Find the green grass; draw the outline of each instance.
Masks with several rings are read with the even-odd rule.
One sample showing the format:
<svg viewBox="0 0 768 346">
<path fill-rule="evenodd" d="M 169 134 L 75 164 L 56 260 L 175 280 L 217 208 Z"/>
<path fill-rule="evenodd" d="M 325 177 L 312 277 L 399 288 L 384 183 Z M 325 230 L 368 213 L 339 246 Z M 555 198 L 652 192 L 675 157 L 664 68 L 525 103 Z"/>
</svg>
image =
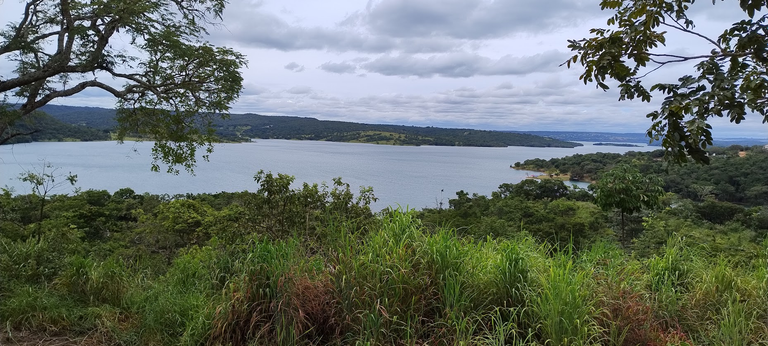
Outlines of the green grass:
<svg viewBox="0 0 768 346">
<path fill-rule="evenodd" d="M 11 277 L 0 290 L 0 319 L 7 328 L 81 335 L 97 333 L 118 344 L 169 345 L 425 345 L 616 345 L 657 344 L 766 345 L 768 304 L 768 267 L 763 257 L 745 264 L 725 258 L 709 259 L 680 241 L 671 240 L 659 255 L 648 259 L 636 259 L 612 242 L 599 242 L 579 252 L 542 245 L 527 237 L 474 239 L 460 237 L 453 228 L 426 229 L 411 211 L 391 211 L 363 231 L 353 223 L 335 222 L 323 230 L 322 250 L 298 238 L 272 239 L 253 235 L 231 244 L 215 239 L 203 245 L 185 247 L 173 256 L 173 261 L 154 269 L 158 262 L 132 262 L 117 255 L 102 259 L 72 249 L 53 257 L 40 251 L 56 248 L 50 238 L 2 243 L 7 255 L 0 254 L 4 275 Z"/>
<path fill-rule="evenodd" d="M 541 286 L 540 290 L 532 295 L 532 305 L 534 320 L 529 323 L 533 324 L 538 321 L 540 330 L 545 344 L 560 345 L 586 345 L 594 343 L 599 334 L 599 330 L 595 320 L 596 316 L 594 297 L 592 296 L 593 288 L 591 273 L 587 270 L 580 270 L 574 265 L 572 256 L 568 253 L 559 253 L 552 259 L 548 270 L 540 274 Z"/>
</svg>

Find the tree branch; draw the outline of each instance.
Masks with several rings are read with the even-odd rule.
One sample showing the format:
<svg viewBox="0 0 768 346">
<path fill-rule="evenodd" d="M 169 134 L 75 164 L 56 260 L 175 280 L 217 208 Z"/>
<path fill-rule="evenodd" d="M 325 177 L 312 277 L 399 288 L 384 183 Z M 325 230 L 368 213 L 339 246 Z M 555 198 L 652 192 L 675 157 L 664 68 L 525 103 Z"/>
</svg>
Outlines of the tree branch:
<svg viewBox="0 0 768 346">
<path fill-rule="evenodd" d="M 723 50 L 722 46 L 712 39 L 701 34 L 688 29 L 681 25 L 678 20 L 673 17 L 668 13 L 665 13 L 671 20 L 677 24 L 677 26 L 672 25 L 668 23 L 664 22 L 660 23 L 663 25 L 683 32 L 697 36 L 707 41 L 716 47 L 721 51 Z"/>
<path fill-rule="evenodd" d="M 129 92 L 128 89 L 121 91 L 96 80 L 91 80 L 82 82 L 71 88 L 51 92 L 36 101 L 29 100 L 19 108 L 23 115 L 28 114 L 37 109 L 45 105 L 56 98 L 71 96 L 84 90 L 90 87 L 95 87 L 107 91 L 117 98 L 122 98 Z"/>
<path fill-rule="evenodd" d="M 24 14 L 22 19 L 15 31 L 13 37 L 9 39 L 7 44 L 0 49 L 0 55 L 5 54 L 8 47 L 11 47 L 16 44 L 19 39 L 20 41 L 25 26 L 30 19 L 31 15 L 29 10 L 33 7 L 36 7 L 38 3 L 43 0 L 39 0 L 33 1 L 27 3 L 24 10 Z"/>
<path fill-rule="evenodd" d="M 142 79 L 142 75 L 138 74 L 129 74 L 119 73 L 115 71 L 111 68 L 106 66 L 99 66 L 99 69 L 108 73 L 114 77 L 126 79 L 134 82 L 148 91 L 156 95 L 157 96 L 161 96 L 161 91 L 157 87 L 157 86 L 147 82 L 146 80 Z"/>
<path fill-rule="evenodd" d="M 647 76 L 663 67 L 667 63 L 663 63 L 647 72 L 640 76 L 635 79 L 642 79 Z M 652 59 L 650 60 L 654 61 L 656 64 L 657 62 Z"/>
<path fill-rule="evenodd" d="M 736 57 L 740 58 L 749 56 L 755 53 L 751 51 L 740 53 L 727 53 L 727 52 L 716 54 L 710 54 L 690 56 L 685 56 L 672 54 L 656 53 L 646 53 L 650 58 L 650 62 L 651 61 L 659 65 L 665 65 L 671 63 L 676 63 L 694 60 L 716 58 Z M 662 60 L 654 59 L 653 57 L 668 58 L 672 58 L 669 60 Z"/>
<path fill-rule="evenodd" d="M 30 135 L 41 131 L 38 129 L 27 132 L 18 132 L 9 134 L 7 137 L 0 137 L 0 145 L 2 145 L 6 143 L 11 140 L 11 139 L 19 136 L 23 136 Z"/>
</svg>

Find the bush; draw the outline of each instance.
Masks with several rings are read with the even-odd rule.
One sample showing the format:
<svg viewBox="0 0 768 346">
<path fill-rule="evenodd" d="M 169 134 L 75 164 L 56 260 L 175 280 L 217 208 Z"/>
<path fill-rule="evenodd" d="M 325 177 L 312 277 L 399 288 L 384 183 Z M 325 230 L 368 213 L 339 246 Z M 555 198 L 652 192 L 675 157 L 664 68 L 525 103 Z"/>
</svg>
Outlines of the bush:
<svg viewBox="0 0 768 346">
<path fill-rule="evenodd" d="M 82 234 L 77 230 L 45 222 L 41 224 L 35 224 L 28 227 L 40 229 L 41 235 L 15 241 L 0 237 L 0 288 L 7 287 L 12 283 L 33 285 L 51 283 L 65 267 L 67 257 L 82 253 L 82 243 L 79 238 Z"/>
</svg>

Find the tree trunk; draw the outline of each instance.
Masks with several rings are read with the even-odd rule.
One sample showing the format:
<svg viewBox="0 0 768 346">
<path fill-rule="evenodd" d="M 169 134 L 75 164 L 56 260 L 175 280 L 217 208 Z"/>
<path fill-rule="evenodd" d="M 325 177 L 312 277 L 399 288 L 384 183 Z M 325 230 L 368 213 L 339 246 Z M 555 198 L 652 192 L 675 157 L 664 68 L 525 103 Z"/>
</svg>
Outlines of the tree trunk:
<svg viewBox="0 0 768 346">
<path fill-rule="evenodd" d="M 625 226 L 625 220 L 624 213 L 622 210 L 621 215 L 621 234 L 622 242 L 626 241 Z"/>
</svg>

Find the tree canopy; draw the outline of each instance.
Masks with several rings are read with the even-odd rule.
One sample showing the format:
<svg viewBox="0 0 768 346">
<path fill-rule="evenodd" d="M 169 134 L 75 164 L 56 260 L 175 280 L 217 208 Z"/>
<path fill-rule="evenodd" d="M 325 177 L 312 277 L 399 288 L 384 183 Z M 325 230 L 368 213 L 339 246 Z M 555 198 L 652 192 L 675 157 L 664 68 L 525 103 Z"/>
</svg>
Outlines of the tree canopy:
<svg viewBox="0 0 768 346">
<path fill-rule="evenodd" d="M 117 133 L 119 140 L 132 133 L 147 135 L 155 141 L 153 170 L 159 170 L 158 161 L 167 164 L 170 172 L 177 172 L 176 166 L 181 165 L 190 170 L 195 164 L 196 150 L 204 146 L 209 154 L 214 139 L 212 124 L 214 118 L 225 115 L 242 90 L 242 78 L 239 71 L 246 63 L 244 56 L 229 48 L 215 46 L 205 41 L 208 27 L 220 20 L 227 0 L 149 0 L 135 1 L 113 0 L 86 1 L 72 0 L 27 0 L 19 20 L 0 30 L 0 56 L 16 63 L 13 76 L 0 76 L 0 145 L 19 134 L 13 125 L 55 99 L 71 96 L 89 89 L 98 89 L 116 97 L 119 127 Z"/>
<path fill-rule="evenodd" d="M 624 215 L 631 215 L 643 209 L 652 209 L 660 206 L 660 200 L 664 193 L 661 179 L 655 176 L 645 176 L 639 172 L 636 168 L 626 164 L 620 164 L 604 174 L 598 182 L 594 184 L 595 196 L 595 203 L 604 210 L 618 209 L 621 214 L 621 226 L 623 234 L 625 229 L 624 220 Z"/>
<path fill-rule="evenodd" d="M 759 13 L 766 4 L 761 0 L 742 0 L 737 3 L 745 15 L 716 37 L 708 37 L 697 31 L 688 11 L 696 0 L 601 0 L 601 9 L 615 12 L 607 21 L 608 28 L 596 28 L 591 30 L 592 37 L 569 41 L 569 48 L 576 53 L 566 62 L 567 66 L 578 63 L 585 69 L 580 78 L 586 84 L 593 83 L 599 88 L 607 91 L 609 80 L 617 81 L 620 93 L 619 100 L 639 99 L 649 103 L 655 90 L 665 96 L 660 108 L 646 115 L 653 122 L 647 133 L 650 138 L 661 139 L 668 159 L 685 162 L 690 158 L 697 162 L 710 162 L 704 149 L 712 144 L 711 117 L 725 117 L 737 124 L 744 120 L 748 113 L 756 113 L 763 117 L 763 122 L 768 122 L 768 76 L 766 72 L 768 61 L 767 14 Z M 676 32 L 706 43 L 711 49 L 707 51 L 678 54 L 661 51 L 670 32 Z M 687 62 L 695 62 L 695 73 L 681 76 L 676 83 L 657 83 L 650 85 L 644 81 L 648 75 L 661 68 Z M 719 6 L 736 6 L 734 1 Z"/>
</svg>

